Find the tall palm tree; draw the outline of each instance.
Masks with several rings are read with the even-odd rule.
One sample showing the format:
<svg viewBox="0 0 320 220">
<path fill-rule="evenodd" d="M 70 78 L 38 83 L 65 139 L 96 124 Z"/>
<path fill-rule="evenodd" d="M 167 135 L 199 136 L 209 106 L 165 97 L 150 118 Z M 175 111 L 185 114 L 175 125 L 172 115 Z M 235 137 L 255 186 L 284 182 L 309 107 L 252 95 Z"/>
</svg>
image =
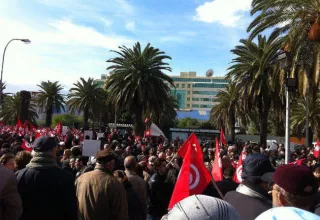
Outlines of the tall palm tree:
<svg viewBox="0 0 320 220">
<path fill-rule="evenodd" d="M 4 102 L 2 106 L 2 108 L 0 112 L 0 117 L 4 123 L 9 124 L 15 124 L 17 121 L 20 115 L 21 107 L 20 93 L 19 92 L 11 96 L 5 96 Z M 36 111 L 36 106 L 30 102 L 28 112 L 28 121 L 35 125 L 37 124 L 36 121 L 38 119 L 38 115 Z"/>
<path fill-rule="evenodd" d="M 251 15 L 258 14 L 257 16 L 248 27 L 248 31 L 251 31 L 250 38 L 253 38 L 266 29 L 277 27 L 276 30 L 287 35 L 284 49 L 292 54 L 292 68 L 291 75 L 296 77 L 299 82 L 299 89 L 300 93 L 305 95 L 310 94 L 314 99 L 319 86 L 320 72 L 319 60 L 320 58 L 320 41 L 310 41 L 309 34 L 314 33 L 320 37 L 320 28 L 319 24 L 320 16 L 320 1 L 316 0 L 253 0 Z M 313 28 L 313 26 L 318 27 L 319 30 Z"/>
<path fill-rule="evenodd" d="M 65 111 L 65 106 L 64 108 L 65 100 L 63 94 L 60 93 L 63 89 L 62 85 L 57 81 L 53 82 L 49 81 L 45 82 L 46 81 L 42 81 L 40 85 L 36 85 L 41 88 L 37 101 L 40 107 L 41 108 L 45 111 L 46 115 L 46 126 L 51 126 L 52 121 L 52 117 L 54 109 L 60 114 L 61 110 Z"/>
<path fill-rule="evenodd" d="M 107 69 L 112 71 L 106 82 L 106 88 L 109 94 L 110 101 L 118 108 L 124 108 L 134 116 L 134 123 L 135 133 L 138 135 L 142 135 L 144 130 L 143 115 L 149 112 L 160 112 L 156 110 L 161 108 L 166 105 L 170 94 L 170 88 L 166 83 L 170 84 L 174 87 L 173 81 L 169 76 L 163 73 L 163 71 L 171 71 L 171 68 L 163 60 L 171 58 L 158 49 L 153 47 L 149 44 L 142 50 L 140 43 L 136 43 L 132 49 L 124 46 L 119 47 L 120 51 L 113 51 L 119 56 L 106 61 L 113 64 Z"/>
<path fill-rule="evenodd" d="M 83 78 L 81 76 L 80 80 L 73 84 L 75 86 L 70 89 L 70 92 L 68 98 L 67 105 L 72 114 L 83 112 L 84 123 L 84 127 L 88 128 L 88 122 L 89 118 L 93 113 L 95 109 L 100 107 L 102 102 L 104 102 L 104 96 L 100 88 L 99 84 L 95 82 L 93 78 L 89 78 L 87 81 Z"/>
<path fill-rule="evenodd" d="M 294 133 L 301 137 L 302 137 L 302 131 L 306 129 L 305 127 L 306 125 L 306 102 L 305 98 L 301 97 L 299 97 L 294 99 L 292 105 L 291 110 L 292 108 L 291 119 L 291 128 Z M 308 119 L 310 131 L 310 139 L 311 141 L 314 133 L 317 137 L 315 138 L 320 138 L 319 128 L 320 124 L 320 93 L 319 94 L 318 92 L 315 100 L 310 97 L 308 98 L 309 110 Z"/>
<path fill-rule="evenodd" d="M 279 95 L 276 90 L 275 82 L 279 82 L 279 69 L 276 64 L 277 53 L 283 43 L 283 39 L 279 37 L 279 32 L 274 32 L 267 38 L 260 35 L 258 37 L 258 42 L 256 43 L 251 40 L 240 40 L 241 44 L 231 51 L 237 57 L 232 60 L 232 65 L 229 69 L 227 76 L 229 79 L 233 79 L 240 87 L 239 94 L 242 98 L 241 102 L 245 111 L 250 111 L 256 108 L 258 112 L 260 131 L 260 143 L 266 146 L 267 130 L 267 124 L 269 111 L 272 106 L 272 101 L 276 102 L 279 98 Z"/>
<path fill-rule="evenodd" d="M 225 90 L 219 92 L 215 101 L 219 103 L 219 104 L 214 105 L 210 113 L 210 120 L 215 126 L 219 128 L 223 128 L 229 133 L 229 137 L 232 142 L 234 142 L 235 138 L 235 130 L 236 118 L 242 118 L 240 102 L 239 89 L 236 85 L 235 82 L 229 82 L 229 84 L 227 85 Z"/>
</svg>

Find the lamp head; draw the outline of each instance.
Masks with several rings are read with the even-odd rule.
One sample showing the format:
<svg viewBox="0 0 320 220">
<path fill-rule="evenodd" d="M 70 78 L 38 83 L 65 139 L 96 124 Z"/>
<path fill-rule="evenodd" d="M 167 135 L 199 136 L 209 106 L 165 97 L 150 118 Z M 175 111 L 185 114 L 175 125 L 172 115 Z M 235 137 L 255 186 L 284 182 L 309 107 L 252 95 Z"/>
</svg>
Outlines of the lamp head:
<svg viewBox="0 0 320 220">
<path fill-rule="evenodd" d="M 26 44 L 30 44 L 32 42 L 28 39 L 22 39 L 20 40 Z"/>
</svg>

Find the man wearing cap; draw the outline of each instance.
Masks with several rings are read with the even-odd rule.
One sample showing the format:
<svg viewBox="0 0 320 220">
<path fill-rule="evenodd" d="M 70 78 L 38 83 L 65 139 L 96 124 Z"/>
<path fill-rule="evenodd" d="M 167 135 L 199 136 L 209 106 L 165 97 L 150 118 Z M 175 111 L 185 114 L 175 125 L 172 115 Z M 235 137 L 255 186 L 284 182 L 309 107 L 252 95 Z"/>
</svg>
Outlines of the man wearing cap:
<svg viewBox="0 0 320 220">
<path fill-rule="evenodd" d="M 225 200 L 235 207 L 241 218 L 242 219 L 249 220 L 254 219 L 262 213 L 268 209 L 272 208 L 272 200 L 264 186 L 265 185 L 261 179 L 263 175 L 270 172 L 274 172 L 274 169 L 271 164 L 268 157 L 264 155 L 260 154 L 251 154 L 247 156 L 243 163 L 243 168 L 242 177 L 243 181 L 238 187 L 235 191 L 228 192 L 225 197 Z"/>
<path fill-rule="evenodd" d="M 126 195 L 126 192 L 123 185 L 117 180 L 113 176 L 112 172 L 114 168 L 114 157 L 113 152 L 108 148 L 97 153 L 96 160 L 96 167 L 93 171 L 82 174 L 76 181 L 76 191 L 78 200 L 79 216 L 79 220 L 98 220 L 102 219 L 123 220 L 128 220 L 128 207 Z"/>
<path fill-rule="evenodd" d="M 62 168 L 57 165 L 57 157 L 58 145 L 54 138 L 44 136 L 37 139 L 33 144 L 34 156 L 26 167 L 16 173 L 18 182 L 18 191 L 20 194 L 23 204 L 23 213 L 20 219 L 22 220 L 27 219 L 44 219 L 48 220 L 65 219 L 77 219 L 76 196 L 75 194 L 74 179 L 71 173 L 62 169 Z"/>
<path fill-rule="evenodd" d="M 278 167 L 273 175 L 274 185 L 272 189 L 273 206 L 277 207 L 282 206 L 289 206 L 311 211 L 311 208 L 313 200 L 313 196 L 317 191 L 317 183 L 315 178 L 312 172 L 308 167 L 304 166 L 291 164 L 287 164 Z"/>
</svg>

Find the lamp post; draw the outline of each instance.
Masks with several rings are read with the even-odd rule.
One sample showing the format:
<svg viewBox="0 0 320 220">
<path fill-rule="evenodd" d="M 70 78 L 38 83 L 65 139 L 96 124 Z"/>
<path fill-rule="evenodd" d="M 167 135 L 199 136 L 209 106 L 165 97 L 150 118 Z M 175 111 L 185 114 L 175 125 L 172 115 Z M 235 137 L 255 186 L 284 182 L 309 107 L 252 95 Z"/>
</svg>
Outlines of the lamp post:
<svg viewBox="0 0 320 220">
<path fill-rule="evenodd" d="M 0 82 L 0 106 L 2 102 L 2 92 L 4 91 L 2 91 L 3 75 L 4 62 L 6 50 L 9 44 L 13 41 L 20 41 L 26 43 L 24 44 L 28 44 L 32 42 L 28 39 L 19 39 L 13 38 L 15 39 L 11 39 L 6 45 L 4 49 L 2 61 L 1 75 Z"/>
<path fill-rule="evenodd" d="M 280 64 L 280 68 L 285 70 L 286 76 L 285 82 L 286 94 L 286 114 L 285 133 L 285 162 L 287 165 L 290 161 L 290 92 L 294 91 L 296 87 L 296 82 L 295 78 L 290 78 L 289 75 L 291 65 L 290 64 L 290 54 L 286 52 L 281 52 L 278 56 L 278 60 Z"/>
</svg>

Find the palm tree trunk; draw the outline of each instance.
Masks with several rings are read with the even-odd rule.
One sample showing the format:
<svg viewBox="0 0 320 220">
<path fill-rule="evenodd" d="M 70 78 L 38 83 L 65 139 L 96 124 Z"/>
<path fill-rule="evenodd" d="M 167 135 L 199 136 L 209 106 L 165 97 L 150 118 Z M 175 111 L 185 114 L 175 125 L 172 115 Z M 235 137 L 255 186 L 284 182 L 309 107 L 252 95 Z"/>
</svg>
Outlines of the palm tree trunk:
<svg viewBox="0 0 320 220">
<path fill-rule="evenodd" d="M 232 110 L 228 113 L 230 114 L 229 116 L 230 124 L 229 128 L 230 127 L 229 135 L 230 139 L 230 140 L 233 144 L 235 140 L 235 125 L 236 121 L 234 111 Z"/>
<path fill-rule="evenodd" d="M 269 108 L 269 104 L 267 100 L 268 98 L 263 99 L 261 95 L 259 98 L 258 105 L 258 109 L 260 133 L 260 144 L 267 146 L 266 144 L 268 131 L 267 129 Z M 263 100 L 264 102 L 264 104 L 263 105 Z"/>
<path fill-rule="evenodd" d="M 24 90 L 20 92 L 20 98 L 21 108 L 19 112 L 20 112 L 20 114 L 19 116 L 22 123 L 23 123 L 27 120 L 28 120 L 29 107 L 31 98 L 31 96 L 30 92 Z"/>
<path fill-rule="evenodd" d="M 144 124 L 142 118 L 142 114 L 141 110 L 137 110 L 135 114 L 134 125 L 134 129 L 135 135 L 139 136 L 143 136 L 144 132 L 144 127 L 145 129 Z"/>
<path fill-rule="evenodd" d="M 49 127 L 51 126 L 52 120 L 53 110 L 53 106 L 49 106 L 46 112 L 46 126 Z"/>
<path fill-rule="evenodd" d="M 87 108 L 85 108 L 83 113 L 84 123 L 84 128 L 87 129 L 89 128 L 88 124 L 89 116 L 89 109 Z"/>
</svg>

